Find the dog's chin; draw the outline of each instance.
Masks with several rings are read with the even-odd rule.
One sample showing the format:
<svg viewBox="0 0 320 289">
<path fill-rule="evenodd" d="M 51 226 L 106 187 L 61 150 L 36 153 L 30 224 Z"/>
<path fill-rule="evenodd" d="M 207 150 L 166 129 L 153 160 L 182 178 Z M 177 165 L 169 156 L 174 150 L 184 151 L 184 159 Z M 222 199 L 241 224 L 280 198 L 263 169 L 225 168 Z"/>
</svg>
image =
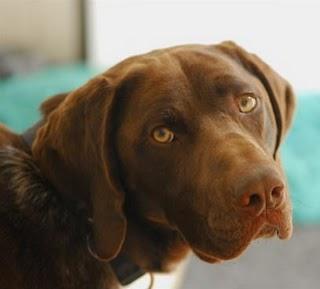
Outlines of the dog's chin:
<svg viewBox="0 0 320 289">
<path fill-rule="evenodd" d="M 192 247 L 192 251 L 202 260 L 206 262 L 214 264 L 217 263 L 221 263 L 224 261 L 230 260 L 238 257 L 245 251 L 252 241 L 258 238 L 263 237 L 270 237 L 274 236 L 278 231 L 274 228 L 269 228 L 269 227 L 260 231 L 255 234 L 250 234 L 250 236 L 246 236 L 238 240 L 232 240 L 229 242 L 233 245 L 227 246 L 223 246 L 223 249 L 213 251 L 211 250 L 202 249 L 198 247 Z M 225 241 L 228 243 L 228 240 Z M 215 247 L 217 246 L 212 246 Z"/>
<path fill-rule="evenodd" d="M 223 238 L 220 235 L 220 238 L 215 240 L 210 240 L 211 245 L 207 245 L 206 248 L 195 245 L 191 247 L 192 251 L 202 260 L 209 263 L 221 263 L 221 262 L 236 258 L 244 252 L 250 244 L 253 239 L 254 239 L 254 235 L 250 234 L 250 236 L 244 236 L 238 239 L 228 239 L 227 237 Z"/>
<path fill-rule="evenodd" d="M 208 263 L 215 264 L 219 263 L 236 258 L 242 254 L 246 249 L 248 246 L 250 242 L 247 244 L 241 244 L 236 247 L 238 248 L 226 248 L 225 250 L 218 252 L 214 253 L 203 250 L 196 248 L 192 248 L 192 249 L 196 256 L 197 256 L 202 260 Z"/>
<path fill-rule="evenodd" d="M 220 263 L 224 261 L 224 260 L 218 258 L 208 254 L 200 250 L 196 249 L 193 248 L 193 251 L 195 254 L 197 256 L 202 260 L 208 263 L 214 264 L 216 263 Z"/>
<path fill-rule="evenodd" d="M 191 246 L 193 252 L 202 260 L 209 263 L 220 263 L 224 261 L 236 258 L 242 254 L 247 248 L 251 242 L 259 238 L 271 238 L 276 236 L 280 239 L 290 239 L 292 231 L 292 226 L 290 220 L 286 219 L 287 222 L 277 223 L 277 225 L 270 224 L 269 222 L 265 222 L 251 230 L 248 234 L 236 240 L 231 240 L 225 239 L 225 243 L 231 245 L 227 246 L 223 246 L 223 249 L 213 251 L 204 249 L 197 246 Z M 213 244 L 212 245 L 213 249 L 218 247 Z"/>
</svg>

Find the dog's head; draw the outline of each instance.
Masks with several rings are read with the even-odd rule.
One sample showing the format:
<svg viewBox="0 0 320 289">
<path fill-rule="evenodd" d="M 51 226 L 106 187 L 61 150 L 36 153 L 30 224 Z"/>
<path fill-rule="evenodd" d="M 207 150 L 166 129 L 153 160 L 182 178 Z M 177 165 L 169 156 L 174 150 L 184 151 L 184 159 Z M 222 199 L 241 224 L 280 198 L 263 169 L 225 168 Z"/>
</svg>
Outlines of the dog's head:
<svg viewBox="0 0 320 289">
<path fill-rule="evenodd" d="M 33 153 L 45 175 L 61 193 L 84 199 L 91 204 L 93 219 L 95 245 L 99 254 L 110 260 L 118 254 L 126 235 L 127 220 L 123 207 L 126 198 L 130 200 L 139 215 L 150 222 L 179 232 L 186 242 L 199 257 L 210 262 L 228 259 L 238 256 L 254 238 L 265 236 L 271 236 L 277 233 L 280 238 L 289 238 L 292 230 L 290 202 L 286 183 L 279 159 L 279 145 L 291 122 L 294 106 L 294 96 L 288 83 L 256 56 L 248 53 L 234 43 L 226 42 L 213 46 L 190 45 L 154 51 L 148 54 L 127 59 L 68 95 L 49 115 L 45 124 L 39 131 L 33 147 Z"/>
</svg>

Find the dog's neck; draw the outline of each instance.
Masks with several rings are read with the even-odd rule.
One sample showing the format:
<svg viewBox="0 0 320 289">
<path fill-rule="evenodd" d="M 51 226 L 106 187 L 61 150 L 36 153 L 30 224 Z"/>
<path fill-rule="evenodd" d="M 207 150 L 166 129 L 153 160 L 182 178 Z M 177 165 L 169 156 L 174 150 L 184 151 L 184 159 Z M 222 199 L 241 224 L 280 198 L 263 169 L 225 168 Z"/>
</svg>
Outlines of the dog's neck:
<svg viewBox="0 0 320 289">
<path fill-rule="evenodd" d="M 127 285 L 134 281 L 143 275 L 144 275 L 145 271 L 138 266 L 138 265 L 134 263 L 128 258 L 123 255 L 120 255 L 110 262 L 112 269 L 117 277 L 117 278 L 122 285 Z M 22 134 L 22 138 L 29 147 L 31 149 L 34 140 L 36 136 L 37 130 L 42 126 L 44 121 L 40 121 L 28 129 Z M 95 258 L 95 254 L 91 250 L 93 249 L 88 248 L 91 255 Z"/>
<path fill-rule="evenodd" d="M 168 271 L 179 261 L 184 258 L 188 251 L 188 247 L 177 232 L 167 228 L 160 227 L 155 224 L 151 224 L 142 218 L 131 208 L 126 208 L 126 212 L 128 216 L 128 228 L 127 237 L 120 253 L 115 259 L 110 262 L 112 270 L 115 274 L 122 285 L 127 285 L 143 275 L 145 271 L 152 272 L 164 272 Z M 22 136 L 27 145 L 31 148 L 38 129 L 44 124 L 42 120 L 25 132 Z"/>
</svg>

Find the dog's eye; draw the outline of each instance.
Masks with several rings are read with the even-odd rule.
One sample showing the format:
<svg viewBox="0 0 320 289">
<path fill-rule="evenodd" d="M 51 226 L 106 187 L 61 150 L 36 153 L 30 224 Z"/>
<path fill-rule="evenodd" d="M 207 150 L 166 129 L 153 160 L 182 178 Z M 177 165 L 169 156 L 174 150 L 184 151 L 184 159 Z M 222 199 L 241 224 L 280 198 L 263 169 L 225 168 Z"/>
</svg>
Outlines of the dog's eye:
<svg viewBox="0 0 320 289">
<path fill-rule="evenodd" d="M 239 110 L 243 113 L 248 113 L 253 111 L 257 105 L 257 99 L 252 95 L 243 95 L 239 98 L 238 102 L 239 106 Z"/>
<path fill-rule="evenodd" d="M 159 128 L 155 128 L 152 132 L 152 137 L 156 142 L 166 144 L 166 143 L 170 143 L 174 140 L 174 136 L 175 136 L 173 132 L 169 129 L 165 127 L 157 127 Z"/>
</svg>

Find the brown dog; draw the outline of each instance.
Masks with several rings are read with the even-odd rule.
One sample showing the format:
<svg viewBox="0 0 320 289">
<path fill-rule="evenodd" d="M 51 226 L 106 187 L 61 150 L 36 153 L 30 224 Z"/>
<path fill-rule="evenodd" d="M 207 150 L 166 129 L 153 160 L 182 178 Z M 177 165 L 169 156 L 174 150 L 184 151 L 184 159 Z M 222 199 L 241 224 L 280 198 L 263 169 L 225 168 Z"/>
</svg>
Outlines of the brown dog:
<svg viewBox="0 0 320 289">
<path fill-rule="evenodd" d="M 0 127 L 0 288 L 5 289 L 51 289 L 118 288 L 111 260 L 122 256 L 145 271 L 167 271 L 185 256 L 190 249 L 202 259 L 212 263 L 236 257 L 244 251 L 251 241 L 259 237 L 278 235 L 282 239 L 289 238 L 292 230 L 291 209 L 287 187 L 279 159 L 279 145 L 291 122 L 294 106 L 294 96 L 288 83 L 255 55 L 250 54 L 232 42 L 226 42 L 213 46 L 189 45 L 160 50 L 127 59 L 73 92 L 51 98 L 42 105 L 43 119 L 31 132 L 35 134 L 30 148 L 21 135 L 12 134 L 5 127 Z"/>
</svg>

